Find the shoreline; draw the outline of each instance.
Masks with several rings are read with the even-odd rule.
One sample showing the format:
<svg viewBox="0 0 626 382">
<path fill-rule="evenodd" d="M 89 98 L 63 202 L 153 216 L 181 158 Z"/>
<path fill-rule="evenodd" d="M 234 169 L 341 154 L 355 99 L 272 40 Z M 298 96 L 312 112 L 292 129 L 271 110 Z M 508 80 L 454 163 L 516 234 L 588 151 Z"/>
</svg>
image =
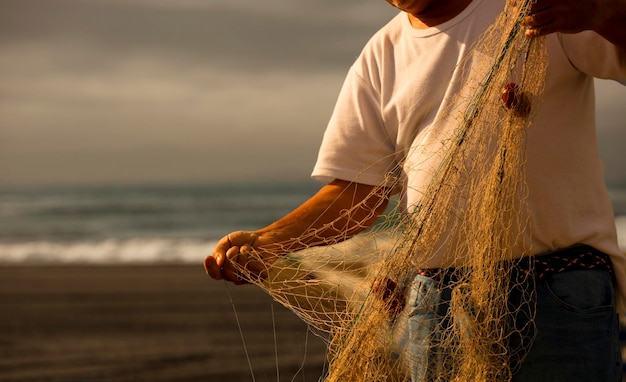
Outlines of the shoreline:
<svg viewBox="0 0 626 382">
<path fill-rule="evenodd" d="M 60 265 L 46 266 L 20 265 L 0 267 L 0 356 L 0 381 L 68 381 L 72 380 L 109 381 L 252 381 L 248 355 L 256 381 L 275 381 L 279 379 L 316 382 L 322 372 L 325 356 L 325 346 L 322 340 L 307 331 L 306 325 L 292 313 L 272 300 L 261 290 L 253 286 L 235 286 L 209 279 L 200 265 L 154 265 Z M 247 357 L 239 330 L 239 325 L 243 334 Z"/>
</svg>

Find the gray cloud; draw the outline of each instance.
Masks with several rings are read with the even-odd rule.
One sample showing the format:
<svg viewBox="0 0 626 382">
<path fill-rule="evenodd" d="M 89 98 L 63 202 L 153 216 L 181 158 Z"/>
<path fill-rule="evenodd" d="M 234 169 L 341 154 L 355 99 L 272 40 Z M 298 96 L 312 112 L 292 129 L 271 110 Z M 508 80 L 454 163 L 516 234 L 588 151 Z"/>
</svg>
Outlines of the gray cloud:
<svg viewBox="0 0 626 382">
<path fill-rule="evenodd" d="M 378 1 L 308 2 L 295 3 L 271 0 L 226 1 L 92 0 L 8 0 L 0 5 L 0 169 L 0 182 L 39 182 L 164 181 L 286 177 L 306 178 L 316 154 L 316 148 L 345 71 L 369 35 L 383 23 L 394 10 Z"/>
<path fill-rule="evenodd" d="M 286 177 L 306 179 L 314 161 L 321 136 L 348 67 L 372 33 L 389 20 L 396 11 L 381 0 L 322 0 L 311 1 L 260 0 L 4 0 L 0 4 L 0 183 L 93 182 L 141 182 L 261 179 Z M 601 84 L 599 91 L 599 140 L 606 163 L 607 180 L 626 183 L 623 147 L 625 143 L 624 87 Z"/>
<path fill-rule="evenodd" d="M 345 67 L 357 53 L 366 39 L 383 22 L 381 16 L 351 18 L 352 13 L 361 14 L 389 9 L 389 16 L 395 11 L 381 2 L 372 10 L 372 2 L 361 5 L 356 1 L 319 1 L 312 5 L 308 2 L 262 1 L 208 1 L 203 7 L 197 2 L 173 2 L 169 5 L 158 1 L 11 0 L 3 2 L 0 20 L 0 41 L 7 43 L 39 41 L 55 45 L 64 44 L 70 55 L 58 57 L 63 66 L 75 70 L 88 69 L 114 61 L 119 57 L 139 54 L 174 56 L 184 60 L 245 70 L 283 70 L 327 68 L 331 66 Z M 77 49 L 87 49 L 89 55 L 83 60 L 76 60 L 76 55 L 71 52 L 72 45 Z"/>
</svg>

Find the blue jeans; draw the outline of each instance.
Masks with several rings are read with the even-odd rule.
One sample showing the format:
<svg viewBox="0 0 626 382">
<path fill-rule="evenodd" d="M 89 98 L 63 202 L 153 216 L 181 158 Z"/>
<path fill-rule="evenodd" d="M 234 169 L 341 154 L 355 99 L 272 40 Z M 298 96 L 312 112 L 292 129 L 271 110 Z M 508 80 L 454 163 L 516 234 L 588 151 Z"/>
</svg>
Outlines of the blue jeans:
<svg viewBox="0 0 626 382">
<path fill-rule="evenodd" d="M 621 380 L 621 358 L 619 342 L 619 323 L 615 308 L 612 279 L 609 272 L 597 270 L 574 270 L 566 272 L 551 274 L 520 289 L 514 289 L 508 299 L 512 305 L 529 292 L 529 288 L 535 288 L 535 327 L 526 325 L 531 314 L 520 313 L 515 316 L 515 321 L 512 325 L 526 330 L 517 340 L 527 344 L 532 344 L 522 364 L 516 367 L 512 382 L 617 382 Z M 450 287 L 442 287 L 431 278 L 419 275 L 414 279 L 408 302 L 412 309 L 409 320 L 409 356 L 415 361 L 411 367 L 412 382 L 435 381 L 437 373 L 436 367 L 446 367 L 446 359 L 432 359 L 441 356 L 437 351 L 438 334 L 436 328 L 448 325 L 445 319 L 452 291 Z M 426 364 L 435 365 L 435 370 L 431 367 L 427 368 Z M 426 305 L 436 309 L 425 309 Z"/>
</svg>

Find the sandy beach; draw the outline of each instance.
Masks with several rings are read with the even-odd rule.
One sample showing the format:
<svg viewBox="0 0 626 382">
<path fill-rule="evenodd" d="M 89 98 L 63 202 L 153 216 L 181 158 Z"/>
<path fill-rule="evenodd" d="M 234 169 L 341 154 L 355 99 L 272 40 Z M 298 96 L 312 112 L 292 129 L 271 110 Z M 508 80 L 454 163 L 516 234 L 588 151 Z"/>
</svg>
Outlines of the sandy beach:
<svg viewBox="0 0 626 382">
<path fill-rule="evenodd" d="M 0 381 L 259 381 L 317 381 L 323 368 L 325 348 L 323 341 L 308 332 L 306 326 L 290 312 L 273 302 L 260 290 L 252 286 L 235 287 L 206 277 L 201 266 L 177 265 L 154 266 L 54 266 L 44 267 L 16 266 L 0 267 Z M 239 330 L 240 324 L 253 372 L 249 366 Z M 233 311 L 233 301 L 237 315 Z"/>
<path fill-rule="evenodd" d="M 0 381 L 185 381 L 268 382 L 288 381 L 317 382 L 322 372 L 325 350 L 323 341 L 311 334 L 298 318 L 253 286 L 233 286 L 206 278 L 201 266 L 181 265 L 151 266 L 5 266 L 0 268 Z M 239 330 L 239 324 L 245 341 L 245 348 Z M 245 350 L 249 355 L 252 373 Z"/>
</svg>

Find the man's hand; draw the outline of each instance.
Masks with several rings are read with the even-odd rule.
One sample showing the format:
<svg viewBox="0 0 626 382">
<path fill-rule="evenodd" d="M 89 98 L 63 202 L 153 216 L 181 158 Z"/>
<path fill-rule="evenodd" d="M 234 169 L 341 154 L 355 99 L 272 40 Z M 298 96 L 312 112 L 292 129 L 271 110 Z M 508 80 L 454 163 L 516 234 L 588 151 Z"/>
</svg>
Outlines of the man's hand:
<svg viewBox="0 0 626 382">
<path fill-rule="evenodd" d="M 250 232 L 238 231 L 230 234 L 222 238 L 216 246 L 211 255 L 207 256 L 204 261 L 204 266 L 207 273 L 210 277 L 219 280 L 223 279 L 232 282 L 237 285 L 245 284 L 249 282 L 241 275 L 246 274 L 253 277 L 262 278 L 266 277 L 268 264 L 271 256 L 258 248 L 259 243 L 259 239 L 257 235 Z"/>
<path fill-rule="evenodd" d="M 586 30 L 593 30 L 601 23 L 602 17 L 602 10 L 597 7 L 595 0 L 537 0 L 532 6 L 528 14 L 522 24 L 527 27 L 526 34 L 529 37 L 537 37 L 557 32 L 570 33 L 576 33 Z"/>
<path fill-rule="evenodd" d="M 535 0 L 528 14 L 522 23 L 527 29 L 525 33 L 527 37 L 538 37 L 557 32 L 566 33 L 576 33 L 588 30 L 593 30 L 626 52 L 626 28 L 624 28 L 624 20 L 626 16 L 626 0 Z"/>
</svg>

